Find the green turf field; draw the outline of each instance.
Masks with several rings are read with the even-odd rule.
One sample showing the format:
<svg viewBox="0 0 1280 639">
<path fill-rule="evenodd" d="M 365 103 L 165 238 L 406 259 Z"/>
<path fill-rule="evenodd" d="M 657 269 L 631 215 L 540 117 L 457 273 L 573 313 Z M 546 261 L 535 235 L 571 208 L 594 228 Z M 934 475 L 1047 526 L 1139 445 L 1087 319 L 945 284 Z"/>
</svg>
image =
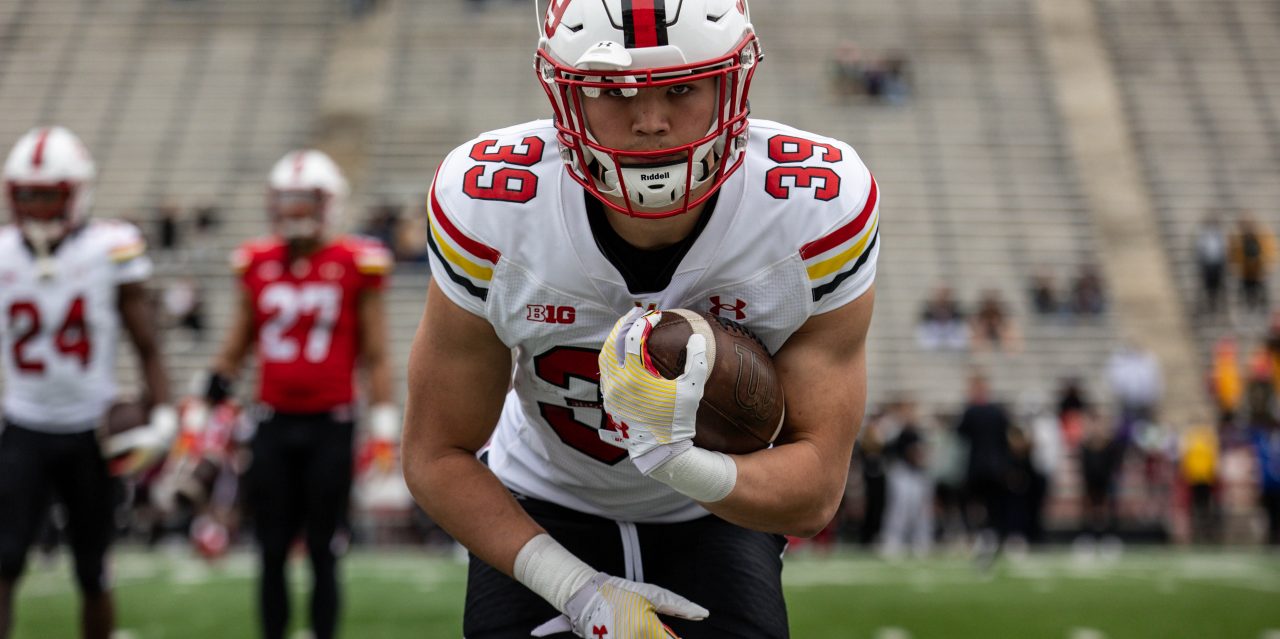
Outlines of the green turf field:
<svg viewBox="0 0 1280 639">
<path fill-rule="evenodd" d="M 855 553 L 789 556 L 785 577 L 795 639 L 1173 639 L 1280 639 L 1280 556 L 1237 552 L 1130 551 L 1117 560 L 1081 560 L 1065 553 L 1002 560 L 990 576 L 979 575 L 961 558 L 891 564 Z M 115 561 L 121 636 L 131 639 L 198 639 L 254 637 L 252 561 L 239 554 L 213 567 L 181 555 L 123 551 Z M 356 553 L 345 562 L 347 605 L 344 636 L 350 639 L 459 637 L 464 567 L 451 558 L 399 551 L 386 553 Z M 35 560 L 19 596 L 15 639 L 57 639 L 74 636 L 74 603 L 67 566 L 61 560 L 45 567 Z M 295 614 L 305 611 L 303 563 L 294 565 Z"/>
</svg>

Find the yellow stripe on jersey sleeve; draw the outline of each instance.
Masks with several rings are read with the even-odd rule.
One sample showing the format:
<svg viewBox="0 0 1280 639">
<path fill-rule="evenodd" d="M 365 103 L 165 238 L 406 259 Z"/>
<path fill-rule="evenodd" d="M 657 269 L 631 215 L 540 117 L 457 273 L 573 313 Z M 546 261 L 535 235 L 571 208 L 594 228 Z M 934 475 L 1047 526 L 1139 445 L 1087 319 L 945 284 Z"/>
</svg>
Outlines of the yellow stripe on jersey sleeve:
<svg viewBox="0 0 1280 639">
<path fill-rule="evenodd" d="M 812 265 L 807 268 L 808 277 L 812 280 L 819 280 L 840 270 L 852 260 L 861 255 L 870 239 L 878 229 L 878 212 L 867 229 L 863 232 L 858 240 L 848 248 L 832 257 Z"/>
<path fill-rule="evenodd" d="M 448 262 L 461 269 L 473 278 L 486 281 L 492 280 L 493 269 L 475 264 L 459 253 L 442 237 L 434 221 L 430 219 L 430 231 L 442 254 Z"/>
</svg>

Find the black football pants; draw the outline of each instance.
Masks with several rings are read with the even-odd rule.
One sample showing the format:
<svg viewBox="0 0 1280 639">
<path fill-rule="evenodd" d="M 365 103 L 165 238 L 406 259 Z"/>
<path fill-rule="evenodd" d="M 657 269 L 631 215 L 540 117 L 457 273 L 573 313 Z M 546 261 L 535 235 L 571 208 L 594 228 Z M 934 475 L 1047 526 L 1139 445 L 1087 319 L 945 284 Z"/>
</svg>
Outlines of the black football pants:
<svg viewBox="0 0 1280 639">
<path fill-rule="evenodd" d="M 520 504 L 552 537 L 589 565 L 610 575 L 662 586 L 712 611 L 707 619 L 695 622 L 663 616 L 663 620 L 683 639 L 784 639 L 790 636 L 781 583 L 782 553 L 787 543 L 783 537 L 744 529 L 713 516 L 676 524 L 632 524 L 587 515 L 542 501 L 521 497 Z M 468 639 L 528 639 L 533 628 L 559 615 L 550 604 L 521 584 L 472 556 L 470 562 L 465 606 L 463 635 Z M 571 634 L 559 634 L 556 638 L 571 638 Z"/>
<path fill-rule="evenodd" d="M 286 564 L 290 548 L 300 532 L 304 533 L 313 575 L 313 586 L 310 610 L 311 629 L 315 639 L 330 639 L 335 636 L 340 602 L 336 560 L 342 541 L 334 539 L 338 530 L 346 521 L 352 478 L 354 425 L 351 421 L 337 421 L 329 414 L 287 414 L 275 413 L 260 423 L 252 443 L 253 458 L 247 477 L 249 503 L 253 511 L 260 553 L 261 575 L 259 598 L 263 636 L 267 639 L 283 639 L 289 615 L 289 601 L 286 580 Z"/>
</svg>

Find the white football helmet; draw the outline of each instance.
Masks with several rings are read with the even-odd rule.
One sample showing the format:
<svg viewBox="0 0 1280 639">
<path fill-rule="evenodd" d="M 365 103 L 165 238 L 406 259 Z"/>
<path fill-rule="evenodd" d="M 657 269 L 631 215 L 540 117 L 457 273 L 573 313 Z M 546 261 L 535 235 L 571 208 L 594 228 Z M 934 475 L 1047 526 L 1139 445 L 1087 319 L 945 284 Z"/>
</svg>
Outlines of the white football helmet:
<svg viewBox="0 0 1280 639">
<path fill-rule="evenodd" d="M 78 137 L 66 128 L 55 126 L 33 128 L 17 141 L 6 160 L 3 171 L 6 193 L 14 221 L 28 239 L 42 252 L 81 224 L 89 214 L 96 171 L 92 158 Z"/>
<path fill-rule="evenodd" d="M 708 199 L 741 164 L 747 138 L 748 94 L 751 78 L 763 54 L 750 21 L 747 0 L 549 0 L 535 62 L 536 72 L 552 104 L 562 156 L 575 180 L 611 208 L 635 217 L 666 217 L 682 213 Z M 719 111 L 705 137 L 685 146 L 654 151 L 626 151 L 604 146 L 592 135 L 584 115 L 582 100 L 598 97 L 601 90 L 621 90 L 624 96 L 635 96 L 638 89 L 685 83 L 706 78 L 718 79 Z M 685 160 L 656 167 L 644 160 L 680 154 Z M 694 200 L 692 191 L 709 182 L 713 186 Z M 602 194 L 622 198 L 621 206 L 605 199 Z"/>
<path fill-rule="evenodd" d="M 275 232 L 285 239 L 318 238 L 326 231 L 340 229 L 349 187 L 340 169 L 329 156 L 319 150 L 296 150 L 288 153 L 275 164 L 270 174 L 268 206 Z M 315 202 L 316 212 L 312 217 L 284 217 L 280 212 L 282 207 L 291 203 L 296 198 L 308 198 Z"/>
</svg>

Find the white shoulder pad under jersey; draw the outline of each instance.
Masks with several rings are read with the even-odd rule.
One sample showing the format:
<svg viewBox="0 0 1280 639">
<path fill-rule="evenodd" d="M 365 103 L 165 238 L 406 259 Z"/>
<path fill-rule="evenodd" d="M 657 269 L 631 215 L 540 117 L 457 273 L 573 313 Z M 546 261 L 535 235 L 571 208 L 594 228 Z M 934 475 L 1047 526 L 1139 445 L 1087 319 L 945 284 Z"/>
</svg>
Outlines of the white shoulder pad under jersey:
<svg viewBox="0 0 1280 639">
<path fill-rule="evenodd" d="M 42 273 L 20 232 L 11 225 L 0 230 L 0 306 L 5 312 L 0 328 L 3 339 L 4 390 L 3 411 L 17 422 L 54 433 L 91 429 L 115 395 L 115 357 L 119 333 L 118 286 L 148 279 L 152 270 L 141 233 L 132 225 L 111 220 L 94 219 L 62 241 L 52 257 L 52 273 Z"/>
<path fill-rule="evenodd" d="M 437 172 L 429 200 L 431 267 L 436 283 L 455 304 L 486 319 L 516 356 L 515 383 L 490 447 L 489 466 L 512 490 L 589 513 L 632 521 L 678 521 L 700 516 L 705 511 L 665 486 L 640 476 L 621 450 L 601 442 L 597 432 L 603 425 L 595 354 L 616 319 L 635 306 L 705 310 L 745 324 L 774 352 L 811 316 L 845 305 L 871 288 L 878 254 L 878 195 L 871 176 L 854 151 L 842 142 L 770 122 L 753 120 L 744 164 L 722 187 L 706 224 L 662 291 L 632 292 L 618 269 L 601 253 L 590 228 L 583 189 L 569 177 L 560 157 L 550 121 L 538 121 L 485 134 L 451 152 Z"/>
</svg>

